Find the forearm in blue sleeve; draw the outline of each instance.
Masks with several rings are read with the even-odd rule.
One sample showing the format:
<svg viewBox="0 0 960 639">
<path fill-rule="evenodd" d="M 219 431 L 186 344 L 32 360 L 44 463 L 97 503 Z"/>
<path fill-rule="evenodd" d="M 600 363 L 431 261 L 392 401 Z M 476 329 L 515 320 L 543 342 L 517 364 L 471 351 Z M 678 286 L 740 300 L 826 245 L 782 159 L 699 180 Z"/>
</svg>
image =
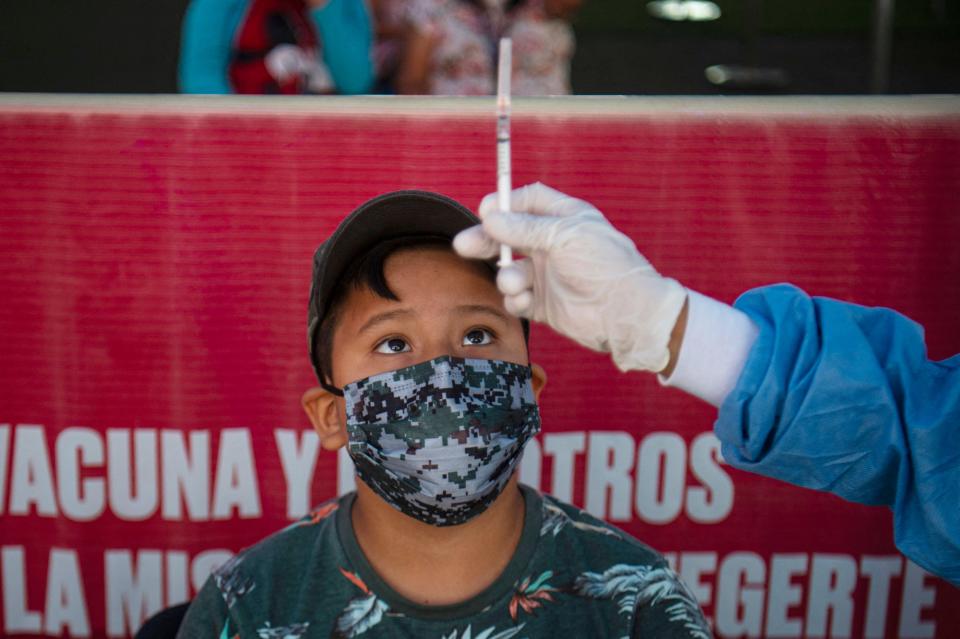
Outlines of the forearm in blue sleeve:
<svg viewBox="0 0 960 639">
<path fill-rule="evenodd" d="M 892 507 L 897 547 L 918 564 L 958 585 L 960 578 L 960 355 L 938 363 L 927 359 L 922 327 L 890 309 L 863 307 L 825 298 L 812 298 L 791 285 L 776 285 L 747 292 L 735 304 L 761 329 L 734 390 L 723 401 L 715 428 L 724 457 L 733 466 L 810 488 L 828 491 L 851 501 Z"/>
<path fill-rule="evenodd" d="M 184 93 L 228 94 L 233 92 L 228 79 L 228 70 L 234 35 L 243 17 L 247 0 L 192 0 L 186 11 L 182 27 L 178 78 L 180 91 Z"/>
<path fill-rule="evenodd" d="M 329 69 L 337 90 L 340 94 L 357 94 L 368 93 L 373 86 L 374 76 L 372 57 L 372 44 L 373 32 L 370 18 L 365 2 L 361 0 L 330 0 L 321 8 L 312 10 L 310 14 L 315 24 L 321 40 L 323 60 Z"/>
</svg>

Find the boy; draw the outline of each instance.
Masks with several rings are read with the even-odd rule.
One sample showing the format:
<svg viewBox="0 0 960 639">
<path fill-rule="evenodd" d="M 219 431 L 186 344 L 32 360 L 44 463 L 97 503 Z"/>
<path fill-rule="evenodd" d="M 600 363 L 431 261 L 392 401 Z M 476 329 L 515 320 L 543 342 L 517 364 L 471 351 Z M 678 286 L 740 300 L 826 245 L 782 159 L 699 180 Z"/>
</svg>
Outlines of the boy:
<svg viewBox="0 0 960 639">
<path fill-rule="evenodd" d="M 309 352 L 320 386 L 305 392 L 302 403 L 326 450 L 347 446 L 360 478 L 356 492 L 324 504 L 311 515 L 245 551 L 214 573 L 193 603 L 180 630 L 179 637 L 431 637 L 453 639 L 504 639 L 512 637 L 710 637 L 710 632 L 694 599 L 657 553 L 600 520 L 518 484 L 515 471 L 526 441 L 540 430 L 536 399 L 547 380 L 543 370 L 527 358 L 528 325 L 505 311 L 492 264 L 461 259 L 450 249 L 451 238 L 479 221 L 460 204 L 435 193 L 402 191 L 379 196 L 356 209 L 316 252 L 308 317 Z"/>
</svg>

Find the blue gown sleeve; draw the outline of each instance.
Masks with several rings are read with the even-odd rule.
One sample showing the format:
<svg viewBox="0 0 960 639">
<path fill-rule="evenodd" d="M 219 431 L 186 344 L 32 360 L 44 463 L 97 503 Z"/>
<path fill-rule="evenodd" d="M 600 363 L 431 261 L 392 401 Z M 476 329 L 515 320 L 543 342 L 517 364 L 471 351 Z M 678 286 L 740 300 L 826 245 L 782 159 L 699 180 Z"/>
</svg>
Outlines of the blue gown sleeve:
<svg viewBox="0 0 960 639">
<path fill-rule="evenodd" d="M 748 314 L 761 330 L 734 390 L 723 401 L 715 427 L 725 458 L 732 466 L 810 488 L 828 491 L 850 501 L 892 507 L 894 515 L 894 538 L 900 551 L 926 569 L 960 586 L 960 354 L 938 363 L 927 359 L 922 327 L 890 309 L 863 307 L 825 298 L 812 298 L 793 286 L 777 285 L 749 291 L 736 302 L 736 307 Z"/>
<path fill-rule="evenodd" d="M 362 0 L 331 0 L 319 8 L 310 10 L 310 14 L 320 37 L 323 60 L 329 69 L 337 91 L 342 94 L 360 94 L 369 92 L 374 82 L 374 74 L 372 57 L 373 35 L 372 25 L 366 3 Z"/>
<path fill-rule="evenodd" d="M 233 39 L 245 13 L 247 0 L 192 0 L 187 8 L 182 25 L 178 79 L 181 93 L 224 94 L 233 93 L 228 77 L 228 71 Z"/>
</svg>

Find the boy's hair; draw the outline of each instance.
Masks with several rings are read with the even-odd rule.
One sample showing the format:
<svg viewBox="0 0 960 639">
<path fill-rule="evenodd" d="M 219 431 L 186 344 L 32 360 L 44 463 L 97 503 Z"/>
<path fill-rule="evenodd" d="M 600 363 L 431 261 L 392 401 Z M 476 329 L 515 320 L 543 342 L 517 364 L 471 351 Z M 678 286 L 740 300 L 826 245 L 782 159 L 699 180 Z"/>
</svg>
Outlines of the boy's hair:
<svg viewBox="0 0 960 639">
<path fill-rule="evenodd" d="M 398 297 L 388 286 L 384 271 L 385 262 L 392 255 L 401 250 L 429 247 L 445 248 L 452 251 L 449 237 L 431 235 L 416 235 L 388 239 L 375 244 L 351 263 L 343 273 L 331 295 L 327 311 L 316 333 L 316 340 L 313 351 L 318 359 L 313 363 L 319 375 L 321 384 L 325 386 L 332 384 L 332 368 L 333 334 L 339 321 L 342 304 L 349 291 L 366 287 L 381 298 L 397 301 Z M 525 342 L 529 345 L 530 322 L 526 318 L 520 318 Z M 491 282 L 496 283 L 496 271 L 493 265 L 487 262 L 480 262 L 485 268 Z"/>
</svg>

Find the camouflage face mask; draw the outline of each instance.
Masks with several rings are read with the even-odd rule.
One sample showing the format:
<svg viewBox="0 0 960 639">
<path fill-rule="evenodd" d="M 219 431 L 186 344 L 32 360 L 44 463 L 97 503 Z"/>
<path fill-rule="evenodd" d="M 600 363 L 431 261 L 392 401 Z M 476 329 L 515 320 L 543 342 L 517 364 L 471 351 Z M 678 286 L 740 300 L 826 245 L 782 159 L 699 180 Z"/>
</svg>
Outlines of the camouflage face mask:
<svg viewBox="0 0 960 639">
<path fill-rule="evenodd" d="M 496 360 L 464 359 L 446 356 L 398 370 L 376 375 L 344 386 L 347 414 L 348 450 L 360 478 L 384 500 L 407 515 L 436 526 L 458 525 L 481 513 L 496 499 L 516 469 L 526 441 L 540 430 L 540 419 L 532 388 L 530 367 Z"/>
</svg>

